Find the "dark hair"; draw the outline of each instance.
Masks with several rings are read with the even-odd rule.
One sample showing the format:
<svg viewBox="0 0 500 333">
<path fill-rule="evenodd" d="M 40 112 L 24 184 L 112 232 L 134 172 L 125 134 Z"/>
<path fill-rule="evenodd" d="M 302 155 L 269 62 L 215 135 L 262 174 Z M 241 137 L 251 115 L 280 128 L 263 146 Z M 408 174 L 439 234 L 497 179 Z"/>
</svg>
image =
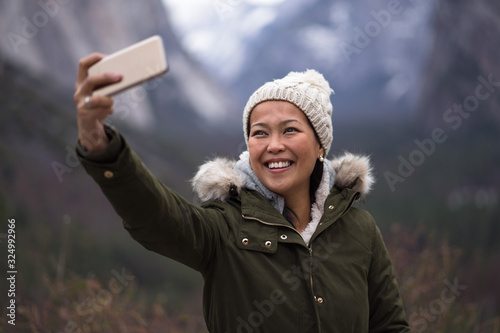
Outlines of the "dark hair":
<svg viewBox="0 0 500 333">
<path fill-rule="evenodd" d="M 311 203 L 315 202 L 315 194 L 317 190 L 318 189 L 322 179 L 324 166 L 324 163 L 320 161 L 317 158 L 316 163 L 310 178 L 310 183 L 309 192 Z"/>
<path fill-rule="evenodd" d="M 310 178 L 310 185 L 309 192 L 310 200 L 311 204 L 315 202 L 316 198 L 315 199 L 315 194 L 321 182 L 324 168 L 324 163 L 316 159 L 316 163 Z M 283 214 L 286 220 L 292 224 L 294 220 L 298 220 L 298 216 L 292 209 L 287 206 L 285 206 Z"/>
</svg>

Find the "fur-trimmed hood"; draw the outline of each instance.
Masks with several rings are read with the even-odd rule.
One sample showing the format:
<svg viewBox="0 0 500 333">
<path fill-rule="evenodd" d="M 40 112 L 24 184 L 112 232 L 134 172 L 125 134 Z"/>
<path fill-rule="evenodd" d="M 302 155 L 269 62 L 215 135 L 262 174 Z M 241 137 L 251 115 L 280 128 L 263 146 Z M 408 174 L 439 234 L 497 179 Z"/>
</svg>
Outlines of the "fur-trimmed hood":
<svg viewBox="0 0 500 333">
<path fill-rule="evenodd" d="M 191 181 L 192 185 L 194 191 L 202 202 L 214 200 L 226 201 L 229 197 L 232 191 L 236 190 L 238 192 L 247 185 L 245 179 L 236 169 L 236 160 L 220 157 L 218 157 L 203 164 L 195 175 Z M 375 181 L 372 173 L 372 169 L 368 156 L 356 155 L 350 153 L 346 153 L 342 156 L 331 160 L 325 160 L 325 163 L 330 163 L 336 173 L 334 185 L 337 189 L 352 188 L 360 193 L 359 199 L 364 199 L 370 191 Z"/>
</svg>

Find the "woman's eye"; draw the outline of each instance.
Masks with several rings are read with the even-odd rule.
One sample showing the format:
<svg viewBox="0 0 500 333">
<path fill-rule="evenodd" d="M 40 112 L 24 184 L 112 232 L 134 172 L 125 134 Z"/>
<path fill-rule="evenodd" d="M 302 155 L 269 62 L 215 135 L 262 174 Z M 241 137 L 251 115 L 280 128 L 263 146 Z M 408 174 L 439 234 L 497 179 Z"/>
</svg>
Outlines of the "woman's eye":
<svg viewBox="0 0 500 333">
<path fill-rule="evenodd" d="M 295 128 L 291 127 L 289 129 L 288 127 L 285 131 L 285 133 L 297 132 L 299 131 Z"/>
<path fill-rule="evenodd" d="M 263 131 L 261 130 L 257 130 L 253 132 L 252 135 L 253 136 L 261 136 L 267 134 Z"/>
</svg>

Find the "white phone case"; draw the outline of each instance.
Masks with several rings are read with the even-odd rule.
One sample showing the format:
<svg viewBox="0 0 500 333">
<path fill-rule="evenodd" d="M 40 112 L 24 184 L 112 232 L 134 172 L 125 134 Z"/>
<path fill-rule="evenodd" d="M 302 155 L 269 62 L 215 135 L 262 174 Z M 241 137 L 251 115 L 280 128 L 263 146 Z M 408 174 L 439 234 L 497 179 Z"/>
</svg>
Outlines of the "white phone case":
<svg viewBox="0 0 500 333">
<path fill-rule="evenodd" d="M 134 86 L 159 76 L 167 72 L 168 67 L 164 50 L 163 42 L 160 36 L 153 36 L 110 55 L 104 58 L 89 68 L 88 75 L 94 75 L 109 72 L 118 73 L 122 75 L 122 79 L 120 82 L 95 90 L 93 94 L 97 95 L 112 96 Z"/>
</svg>

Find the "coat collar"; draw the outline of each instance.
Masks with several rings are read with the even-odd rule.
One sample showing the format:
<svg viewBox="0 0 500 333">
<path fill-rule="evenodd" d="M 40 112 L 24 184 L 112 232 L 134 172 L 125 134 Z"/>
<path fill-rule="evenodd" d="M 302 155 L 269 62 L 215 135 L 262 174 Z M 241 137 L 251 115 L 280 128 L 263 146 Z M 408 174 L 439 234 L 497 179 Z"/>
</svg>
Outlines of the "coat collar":
<svg viewBox="0 0 500 333">
<path fill-rule="evenodd" d="M 202 202 L 215 200 L 224 201 L 228 200 L 232 192 L 237 191 L 238 195 L 242 189 L 245 188 L 245 179 L 235 170 L 236 160 L 219 157 L 204 163 L 198 170 L 191 182 L 194 191 Z M 360 193 L 359 199 L 363 199 L 371 191 L 374 180 L 372 173 L 372 169 L 368 156 L 356 155 L 346 152 L 343 156 L 329 160 L 324 161 L 331 164 L 336 173 L 335 181 L 334 185 L 337 189 L 342 190 L 348 188 Z"/>
</svg>

